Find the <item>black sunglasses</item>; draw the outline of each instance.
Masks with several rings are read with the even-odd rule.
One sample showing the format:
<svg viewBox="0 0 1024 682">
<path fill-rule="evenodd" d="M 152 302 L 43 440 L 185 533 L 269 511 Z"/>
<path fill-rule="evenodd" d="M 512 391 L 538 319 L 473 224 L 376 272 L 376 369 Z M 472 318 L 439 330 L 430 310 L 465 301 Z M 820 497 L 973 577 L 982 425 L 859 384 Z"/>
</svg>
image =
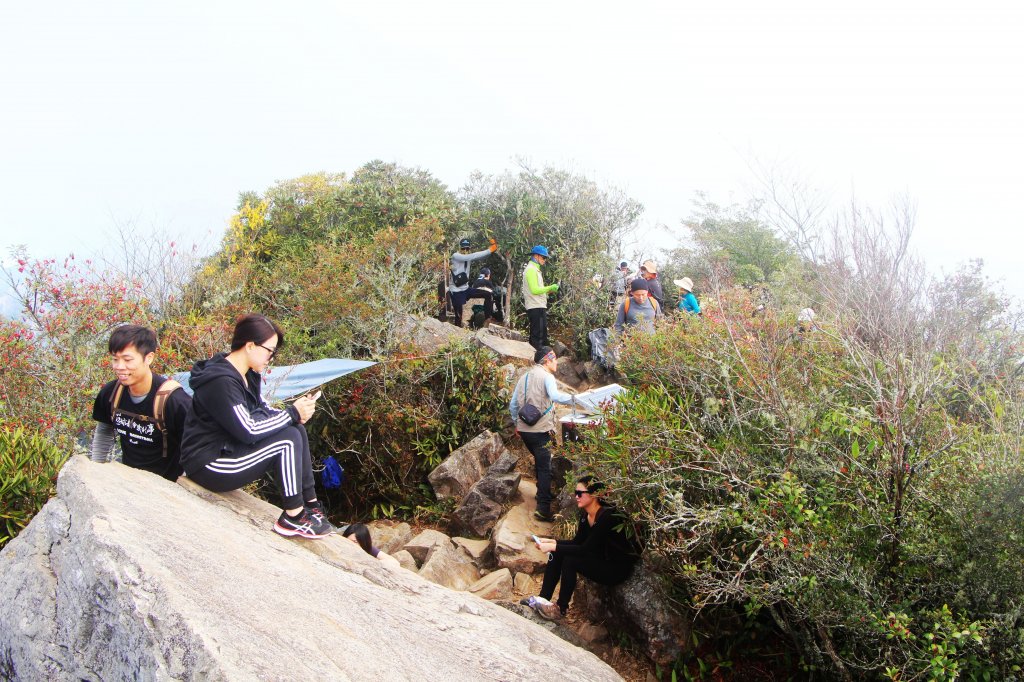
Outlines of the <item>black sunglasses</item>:
<svg viewBox="0 0 1024 682">
<path fill-rule="evenodd" d="M 580 498 L 585 494 L 589 494 L 591 493 L 587 490 L 574 490 L 574 493 L 576 498 Z"/>
</svg>

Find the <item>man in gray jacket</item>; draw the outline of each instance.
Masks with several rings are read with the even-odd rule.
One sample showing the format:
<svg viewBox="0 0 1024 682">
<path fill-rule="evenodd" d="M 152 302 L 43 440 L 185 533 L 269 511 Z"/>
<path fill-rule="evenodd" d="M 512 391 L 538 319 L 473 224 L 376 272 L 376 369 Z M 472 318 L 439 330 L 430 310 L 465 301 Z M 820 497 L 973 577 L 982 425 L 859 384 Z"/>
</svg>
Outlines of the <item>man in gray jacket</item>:
<svg viewBox="0 0 1024 682">
<path fill-rule="evenodd" d="M 482 259 L 497 251 L 498 247 L 496 241 L 491 237 L 488 248 L 474 253 L 470 253 L 471 243 L 469 239 L 464 238 L 460 241 L 459 250 L 452 254 L 450 262 L 451 278 L 448 289 L 454 313 L 454 322 L 456 326 L 463 326 L 463 308 L 468 298 L 468 292 L 471 280 L 469 274 L 471 261 Z"/>
<path fill-rule="evenodd" d="M 565 404 L 573 401 L 573 395 L 558 391 L 554 374 L 557 370 L 557 358 L 551 347 L 543 346 L 534 353 L 535 365 L 521 377 L 512 394 L 510 413 L 516 424 L 516 430 L 535 460 L 535 470 L 537 485 L 535 518 L 545 522 L 554 520 L 551 514 L 552 490 L 551 454 L 547 446 L 556 425 L 553 409 L 554 401 Z M 527 404 L 536 408 L 541 414 L 540 419 L 531 425 L 522 420 L 519 413 Z"/>
<path fill-rule="evenodd" d="M 616 332 L 620 334 L 628 327 L 636 327 L 647 333 L 654 333 L 654 321 L 663 316 L 661 308 L 657 301 L 649 296 L 649 281 L 640 277 L 630 284 L 630 295 L 619 305 L 614 326 Z"/>
</svg>

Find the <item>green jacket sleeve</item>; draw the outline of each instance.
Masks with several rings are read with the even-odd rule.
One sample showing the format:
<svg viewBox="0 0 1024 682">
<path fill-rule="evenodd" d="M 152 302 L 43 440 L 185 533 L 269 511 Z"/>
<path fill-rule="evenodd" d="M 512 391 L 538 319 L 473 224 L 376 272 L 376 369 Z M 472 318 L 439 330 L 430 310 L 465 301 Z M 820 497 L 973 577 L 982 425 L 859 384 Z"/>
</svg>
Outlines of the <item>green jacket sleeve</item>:
<svg viewBox="0 0 1024 682">
<path fill-rule="evenodd" d="M 551 286 L 541 287 L 539 281 L 539 268 L 533 267 L 527 267 L 524 274 L 527 285 L 531 294 L 535 295 L 539 295 L 547 293 L 551 290 Z"/>
<path fill-rule="evenodd" d="M 556 285 L 540 286 L 539 279 L 539 267 L 527 267 L 524 274 L 525 280 L 531 294 L 538 295 L 549 293 L 556 289 Z"/>
</svg>

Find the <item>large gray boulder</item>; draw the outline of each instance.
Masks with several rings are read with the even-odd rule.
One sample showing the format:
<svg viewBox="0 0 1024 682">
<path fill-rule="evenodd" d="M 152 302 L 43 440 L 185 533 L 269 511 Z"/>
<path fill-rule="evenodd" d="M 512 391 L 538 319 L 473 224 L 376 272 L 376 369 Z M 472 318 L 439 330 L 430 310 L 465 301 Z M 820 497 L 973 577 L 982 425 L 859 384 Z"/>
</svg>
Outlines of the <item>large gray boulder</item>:
<svg viewBox="0 0 1024 682">
<path fill-rule="evenodd" d="M 578 390 L 585 390 L 589 385 L 586 372 L 582 367 L 582 363 L 578 363 L 570 357 L 560 357 L 555 375 L 559 381 Z"/>
<path fill-rule="evenodd" d="M 583 578 L 577 584 L 572 601 L 585 617 L 593 621 L 613 623 L 632 637 L 651 660 L 663 666 L 670 665 L 682 655 L 692 651 L 691 626 L 694 614 L 683 612 L 676 599 L 672 598 L 663 581 L 642 563 L 636 567 L 632 576 L 620 585 L 611 587 L 599 585 Z"/>
<path fill-rule="evenodd" d="M 406 339 L 420 349 L 429 353 L 435 352 L 446 346 L 456 342 L 470 343 L 474 335 L 472 331 L 443 322 L 433 318 L 421 318 L 409 315 L 397 320 L 394 326 L 394 338 Z"/>
<path fill-rule="evenodd" d="M 491 466 L 505 453 L 506 449 L 499 435 L 487 430 L 456 450 L 428 475 L 429 481 L 439 499 L 454 497 L 461 500 L 476 482 L 480 480 Z"/>
<path fill-rule="evenodd" d="M 342 680 L 450 680 L 621 679 L 613 670 L 590 653 L 571 646 L 526 620 L 470 594 L 450 591 L 401 568 L 389 568 L 338 535 L 314 542 L 280 537 L 270 530 L 280 510 L 241 492 L 201 495 L 158 477 L 117 464 L 97 464 L 80 455 L 63 467 L 56 494 L 24 531 L 0 552 L 0 677 L 23 680 L 66 679 L 107 680 L 293 680 L 299 678 Z"/>
<path fill-rule="evenodd" d="M 505 330 L 500 331 L 496 328 L 486 327 L 476 333 L 475 339 L 478 344 L 495 352 L 503 359 L 514 359 L 518 361 L 533 361 L 535 350 L 528 342 L 514 338 Z"/>
</svg>

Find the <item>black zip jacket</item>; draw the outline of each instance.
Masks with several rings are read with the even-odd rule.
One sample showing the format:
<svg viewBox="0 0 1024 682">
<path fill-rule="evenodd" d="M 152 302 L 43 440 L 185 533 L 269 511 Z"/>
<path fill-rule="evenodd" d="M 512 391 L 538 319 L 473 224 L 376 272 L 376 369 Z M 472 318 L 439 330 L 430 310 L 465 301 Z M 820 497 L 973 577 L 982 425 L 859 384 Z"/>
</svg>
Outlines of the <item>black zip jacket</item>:
<svg viewBox="0 0 1024 682">
<path fill-rule="evenodd" d="M 575 537 L 571 541 L 557 540 L 557 552 L 615 564 L 634 564 L 639 557 L 637 550 L 632 544 L 621 526 L 628 521 L 628 517 L 614 506 L 602 504 L 596 516 L 594 525 L 590 527 L 586 512 L 581 512 Z"/>
<path fill-rule="evenodd" d="M 181 446 L 181 464 L 188 475 L 223 456 L 230 456 L 237 450 L 249 450 L 241 446 L 255 444 L 300 421 L 297 410 L 291 404 L 284 410 L 277 410 L 268 406 L 261 397 L 261 375 L 249 369 L 244 380 L 232 364 L 226 360 L 226 353 L 220 353 L 207 360 L 198 361 L 193 366 L 189 380 L 193 393 L 192 403 L 186 419 Z"/>
</svg>

